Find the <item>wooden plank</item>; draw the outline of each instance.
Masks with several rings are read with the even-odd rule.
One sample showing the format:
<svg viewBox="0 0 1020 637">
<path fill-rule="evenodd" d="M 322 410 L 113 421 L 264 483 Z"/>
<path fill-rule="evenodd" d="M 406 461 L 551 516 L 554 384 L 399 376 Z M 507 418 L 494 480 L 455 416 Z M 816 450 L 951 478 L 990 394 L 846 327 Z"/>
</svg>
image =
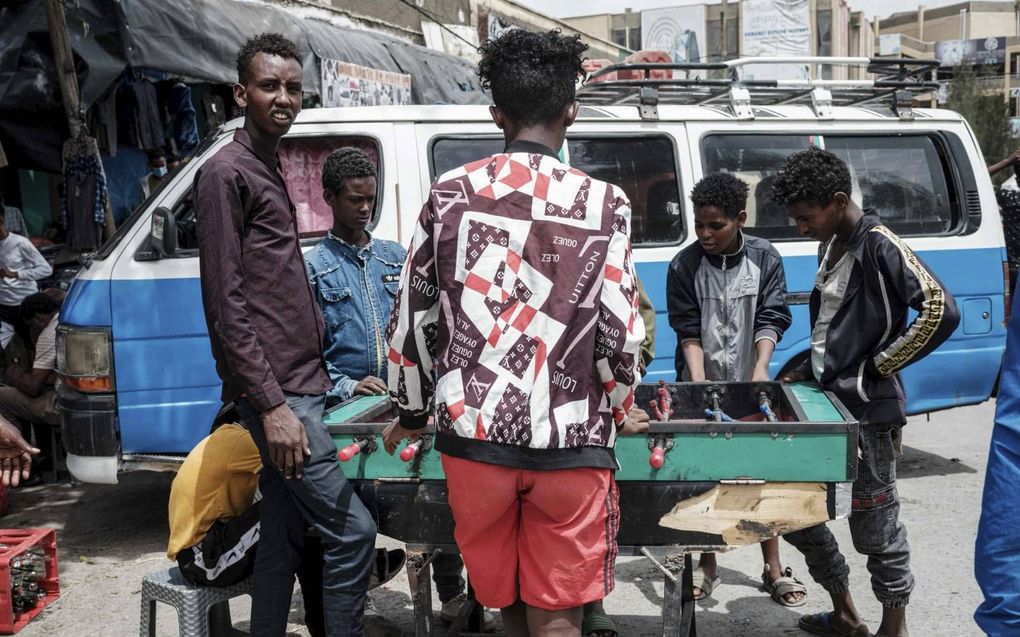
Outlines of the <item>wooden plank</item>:
<svg viewBox="0 0 1020 637">
<path fill-rule="evenodd" d="M 766 539 L 829 521 L 827 486 L 822 483 L 768 483 L 755 485 L 733 485 L 721 484 L 699 496 L 680 502 L 658 522 L 661 526 L 677 530 L 721 535 L 727 545 L 737 547 L 758 543 Z"/>
</svg>

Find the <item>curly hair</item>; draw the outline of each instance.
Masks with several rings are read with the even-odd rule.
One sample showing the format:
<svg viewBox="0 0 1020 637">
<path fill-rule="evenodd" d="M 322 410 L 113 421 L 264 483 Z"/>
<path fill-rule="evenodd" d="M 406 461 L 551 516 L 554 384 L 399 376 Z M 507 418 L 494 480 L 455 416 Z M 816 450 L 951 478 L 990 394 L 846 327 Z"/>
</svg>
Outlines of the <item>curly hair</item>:
<svg viewBox="0 0 1020 637">
<path fill-rule="evenodd" d="M 341 192 L 347 179 L 377 177 L 376 167 L 362 150 L 352 147 L 342 147 L 331 152 L 324 163 L 322 171 L 322 185 L 324 189 L 336 194 Z"/>
<path fill-rule="evenodd" d="M 236 63 L 239 83 L 247 84 L 250 79 L 250 65 L 253 58 L 259 53 L 292 59 L 301 64 L 301 55 L 296 45 L 279 33 L 262 33 L 249 39 L 242 45 L 237 54 Z"/>
<path fill-rule="evenodd" d="M 703 178 L 692 188 L 691 197 L 695 210 L 705 206 L 714 206 L 720 208 L 728 218 L 734 219 L 745 210 L 749 188 L 745 182 L 730 173 L 716 173 Z"/>
<path fill-rule="evenodd" d="M 32 320 L 35 316 L 42 314 L 51 314 L 59 311 L 62 303 L 44 292 L 39 292 L 30 295 L 23 300 L 19 307 L 19 315 L 22 320 L 28 322 Z"/>
<path fill-rule="evenodd" d="M 826 206 L 831 203 L 836 194 L 842 192 L 849 198 L 852 193 L 852 178 L 847 164 L 834 154 L 816 147 L 812 147 L 790 156 L 781 171 L 777 174 L 773 188 L 773 197 L 776 202 L 785 205 L 804 203 L 817 206 Z"/>
<path fill-rule="evenodd" d="M 537 124 L 551 121 L 562 112 L 565 107 L 574 101 L 577 80 L 585 74 L 582 67 L 583 55 L 589 46 L 580 41 L 580 35 L 564 36 L 557 30 L 537 34 L 518 28 L 504 33 L 495 40 L 486 41 L 479 49 L 482 57 L 478 67 L 478 76 L 482 87 L 492 92 L 493 101 L 508 117 L 526 124 Z"/>
</svg>

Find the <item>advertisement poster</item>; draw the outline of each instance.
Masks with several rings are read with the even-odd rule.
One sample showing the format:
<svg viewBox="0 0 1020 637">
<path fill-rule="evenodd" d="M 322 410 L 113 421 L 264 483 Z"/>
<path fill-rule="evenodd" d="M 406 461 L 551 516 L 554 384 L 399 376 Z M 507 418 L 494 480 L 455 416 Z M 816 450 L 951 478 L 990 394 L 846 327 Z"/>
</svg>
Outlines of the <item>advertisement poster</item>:
<svg viewBox="0 0 1020 637">
<path fill-rule="evenodd" d="M 411 104 L 411 75 L 402 74 L 379 70 L 326 58 L 321 58 L 322 93 L 321 98 L 323 107 L 343 107 L 401 105 Z"/>
<path fill-rule="evenodd" d="M 659 50 L 668 52 L 675 63 L 697 63 L 702 61 L 702 56 L 707 55 L 706 26 L 706 7 L 701 5 L 645 10 L 641 12 L 642 48 L 646 50 Z"/>
<path fill-rule="evenodd" d="M 812 34 L 810 0 L 744 0 L 741 4 L 741 49 L 743 57 L 765 56 L 769 57 L 812 56 Z M 806 79 L 810 78 L 808 65 L 752 65 L 744 68 L 744 79 Z"/>
<path fill-rule="evenodd" d="M 984 66 L 988 65 L 999 66 L 1005 64 L 1006 48 L 1006 37 L 990 37 L 980 39 L 939 41 L 935 43 L 935 56 L 942 67 L 951 67 L 970 64 L 976 66 Z"/>
</svg>

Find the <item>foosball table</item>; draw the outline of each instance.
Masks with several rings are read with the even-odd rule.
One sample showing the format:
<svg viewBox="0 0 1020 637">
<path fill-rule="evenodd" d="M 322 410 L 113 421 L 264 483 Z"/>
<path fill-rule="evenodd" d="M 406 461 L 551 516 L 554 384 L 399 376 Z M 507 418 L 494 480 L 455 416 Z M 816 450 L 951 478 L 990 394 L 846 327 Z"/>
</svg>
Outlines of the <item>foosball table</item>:
<svg viewBox="0 0 1020 637">
<path fill-rule="evenodd" d="M 647 411 L 651 418 L 647 435 L 620 436 L 616 443 L 621 518 L 618 539 L 621 555 L 643 556 L 661 571 L 666 583 L 661 617 L 663 637 L 696 635 L 690 556 L 696 552 L 724 552 L 849 515 L 858 444 L 858 423 L 832 394 L 807 383 L 664 383 L 639 385 L 635 403 Z M 434 431 L 430 424 L 421 437 L 391 456 L 383 449 L 382 432 L 394 416 L 387 396 L 357 398 L 329 410 L 324 418 L 337 446 L 341 465 L 375 519 L 380 533 L 408 544 L 408 573 L 414 607 L 416 637 L 438 634 L 457 635 L 466 627 L 478 628 L 481 614 L 476 604 L 466 604 L 462 614 L 444 633 L 433 632 L 430 563 L 439 552 L 457 551 L 440 455 L 433 447 Z"/>
</svg>

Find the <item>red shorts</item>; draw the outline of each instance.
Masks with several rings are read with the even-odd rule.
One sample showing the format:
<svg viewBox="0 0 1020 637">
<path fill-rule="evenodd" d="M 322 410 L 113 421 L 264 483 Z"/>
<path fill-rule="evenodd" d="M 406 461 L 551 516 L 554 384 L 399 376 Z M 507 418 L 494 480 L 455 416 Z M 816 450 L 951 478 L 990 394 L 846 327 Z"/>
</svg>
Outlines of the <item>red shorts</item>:
<svg viewBox="0 0 1020 637">
<path fill-rule="evenodd" d="M 616 539 L 619 520 L 618 491 L 611 471 L 607 469 L 583 468 L 546 471 L 530 471 L 442 455 L 449 493 L 449 502 L 455 522 L 455 536 L 478 600 L 488 608 L 505 608 L 520 599 L 528 605 L 548 610 L 561 610 L 603 599 L 614 588 L 614 567 L 617 551 Z"/>
</svg>

